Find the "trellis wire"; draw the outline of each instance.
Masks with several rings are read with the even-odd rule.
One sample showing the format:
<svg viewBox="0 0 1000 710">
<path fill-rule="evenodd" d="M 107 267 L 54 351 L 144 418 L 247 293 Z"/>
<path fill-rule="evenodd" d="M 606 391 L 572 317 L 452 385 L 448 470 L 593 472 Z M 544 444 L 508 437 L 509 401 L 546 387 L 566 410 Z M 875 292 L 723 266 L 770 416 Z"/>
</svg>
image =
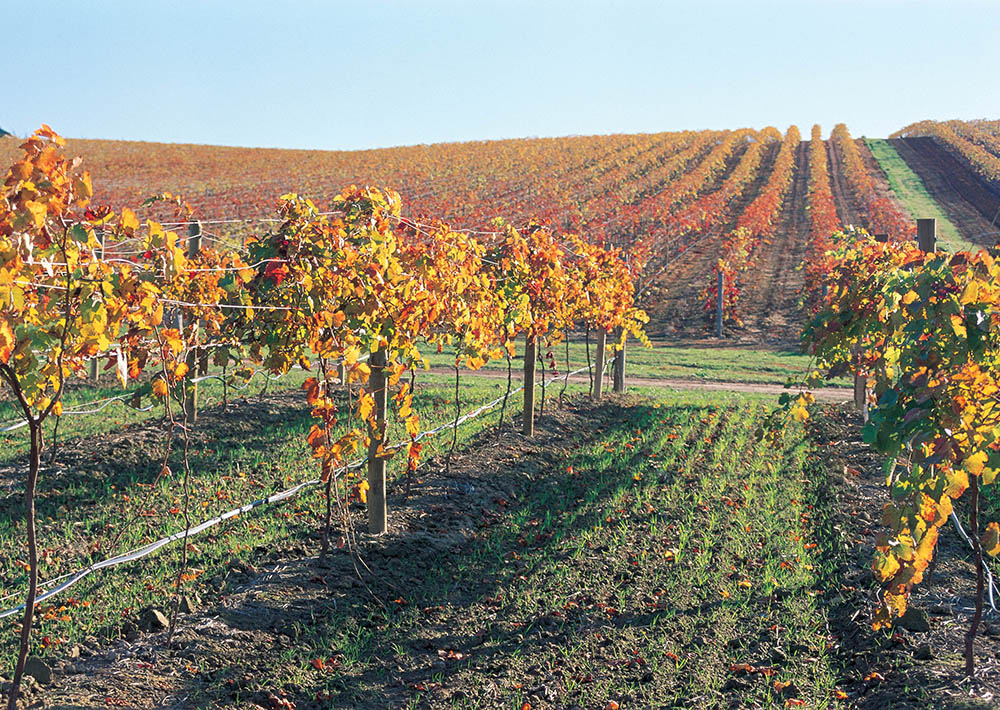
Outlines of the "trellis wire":
<svg viewBox="0 0 1000 710">
<path fill-rule="evenodd" d="M 304 490 L 316 487 L 323 482 L 318 479 L 311 479 L 293 487 L 235 508 L 189 529 L 183 530 L 134 550 L 93 564 L 75 573 L 69 573 L 41 583 L 40 586 L 47 586 L 61 580 L 66 580 L 52 589 L 41 594 L 35 600 L 36 605 L 61 593 L 94 572 L 137 560 L 147 556 L 169 543 L 194 536 L 220 523 L 256 508 L 285 500 Z M 412 441 L 416 442 L 462 424 L 496 407 L 506 399 L 524 389 L 522 385 L 510 392 L 458 418 L 427 431 L 419 433 Z M 368 460 L 365 456 L 346 465 L 343 470 L 350 471 L 364 466 Z M 550 384 L 573 376 L 588 369 L 583 367 L 550 380 Z M 0 612 L 1 619 L 24 610 L 24 604 Z M 388 446 L 387 450 L 399 449 L 411 443 L 407 440 Z"/>
</svg>

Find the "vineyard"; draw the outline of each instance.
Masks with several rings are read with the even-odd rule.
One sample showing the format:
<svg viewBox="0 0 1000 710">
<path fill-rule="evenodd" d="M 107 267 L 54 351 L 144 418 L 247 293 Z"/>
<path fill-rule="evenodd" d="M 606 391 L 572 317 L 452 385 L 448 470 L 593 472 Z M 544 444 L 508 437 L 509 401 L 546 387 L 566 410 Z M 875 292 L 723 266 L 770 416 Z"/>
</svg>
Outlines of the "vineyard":
<svg viewBox="0 0 1000 710">
<path fill-rule="evenodd" d="M 0 205 L 0 438 L 0 480 L 6 492 L 0 519 L 0 627 L 8 708 L 31 707 L 511 707 L 988 707 L 1000 690 L 1000 614 L 994 606 L 993 555 L 1000 553 L 1000 413 L 999 268 L 995 249 L 1000 219 L 1000 130 L 996 122 L 926 121 L 881 141 L 854 137 L 844 124 L 802 135 L 798 127 L 487 141 L 346 152 L 299 151 L 66 139 L 45 126 L 26 139 L 0 135 L 5 177 Z"/>
</svg>

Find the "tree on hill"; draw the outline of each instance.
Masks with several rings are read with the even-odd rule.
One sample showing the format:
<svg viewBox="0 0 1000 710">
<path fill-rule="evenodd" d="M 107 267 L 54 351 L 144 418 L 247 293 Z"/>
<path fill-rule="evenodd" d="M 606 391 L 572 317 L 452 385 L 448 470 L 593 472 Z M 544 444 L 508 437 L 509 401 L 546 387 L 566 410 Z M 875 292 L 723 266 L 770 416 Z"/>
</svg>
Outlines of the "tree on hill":
<svg viewBox="0 0 1000 710">
<path fill-rule="evenodd" d="M 0 138 L 5 137 L 3 136 L 13 135 L 12 133 L 5 131 L 1 126 L 0 128 Z"/>
</svg>

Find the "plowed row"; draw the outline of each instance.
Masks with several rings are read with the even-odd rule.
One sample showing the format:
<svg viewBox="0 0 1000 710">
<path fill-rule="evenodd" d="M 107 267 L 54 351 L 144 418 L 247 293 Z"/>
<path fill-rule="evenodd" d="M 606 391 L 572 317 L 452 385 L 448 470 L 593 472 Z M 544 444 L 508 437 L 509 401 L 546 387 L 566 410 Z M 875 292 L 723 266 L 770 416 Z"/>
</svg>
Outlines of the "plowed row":
<svg viewBox="0 0 1000 710">
<path fill-rule="evenodd" d="M 769 128 L 764 131 L 713 131 L 496 141 L 407 147 L 355 152 L 296 151 L 85 140 L 70 141 L 69 152 L 81 155 L 94 176 L 97 201 L 111 206 L 136 202 L 136 198 L 164 192 L 183 195 L 205 223 L 206 239 L 232 241 L 247 225 L 237 220 L 268 215 L 279 195 L 293 191 L 313 198 L 322 209 L 345 186 L 353 183 L 388 186 L 400 191 L 408 216 L 439 215 L 459 229 L 490 229 L 496 216 L 520 223 L 533 217 L 594 240 L 611 242 L 627 249 L 643 243 L 649 250 L 649 283 L 643 303 L 652 316 L 651 336 L 699 340 L 711 332 L 712 314 L 706 310 L 703 295 L 724 242 L 749 204 L 760 194 L 774 167 L 780 133 Z M 756 251 L 752 268 L 740 275 L 742 326 L 726 334 L 751 341 L 794 341 L 801 321 L 796 305 L 803 278 L 796 268 L 807 250 L 809 228 L 806 210 L 807 151 L 805 142 L 799 147 L 793 178 L 771 236 Z M 840 174 L 838 154 L 829 149 L 831 181 L 841 222 L 865 225 L 865 215 Z M 767 143 L 749 181 L 729 183 L 731 199 L 705 199 L 723 192 L 753 140 Z M 0 160 L 14 153 L 18 140 L 0 138 Z M 712 205 L 716 213 L 699 215 L 700 205 Z"/>
<path fill-rule="evenodd" d="M 971 241 L 985 245 L 991 245 L 997 242 L 995 221 L 1000 211 L 1000 196 L 980 180 L 967 165 L 958 160 L 932 138 L 914 137 L 891 140 L 892 144 L 906 162 L 921 178 L 929 193 L 945 210 L 962 234 Z"/>
</svg>

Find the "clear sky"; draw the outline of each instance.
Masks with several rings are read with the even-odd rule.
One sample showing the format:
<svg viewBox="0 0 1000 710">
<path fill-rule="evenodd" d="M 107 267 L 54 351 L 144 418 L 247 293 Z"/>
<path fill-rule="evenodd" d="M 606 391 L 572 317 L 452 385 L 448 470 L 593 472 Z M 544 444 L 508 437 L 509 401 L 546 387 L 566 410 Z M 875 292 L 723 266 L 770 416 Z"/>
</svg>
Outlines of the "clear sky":
<svg viewBox="0 0 1000 710">
<path fill-rule="evenodd" d="M 418 0 L 381 1 L 255 0 L 56 0 L 44 3 L 0 0 L 6 46 L 0 54 L 0 70 L 6 81 L 0 109 L 0 127 L 24 135 L 45 121 L 66 136 L 280 147 L 344 149 L 505 137 L 543 136 L 798 124 L 806 135 L 812 123 L 846 122 L 854 135 L 883 136 L 911 122 L 927 118 L 1000 118 L 1000 4 L 995 0 L 802 0 L 779 2 L 645 2 Z"/>
</svg>

